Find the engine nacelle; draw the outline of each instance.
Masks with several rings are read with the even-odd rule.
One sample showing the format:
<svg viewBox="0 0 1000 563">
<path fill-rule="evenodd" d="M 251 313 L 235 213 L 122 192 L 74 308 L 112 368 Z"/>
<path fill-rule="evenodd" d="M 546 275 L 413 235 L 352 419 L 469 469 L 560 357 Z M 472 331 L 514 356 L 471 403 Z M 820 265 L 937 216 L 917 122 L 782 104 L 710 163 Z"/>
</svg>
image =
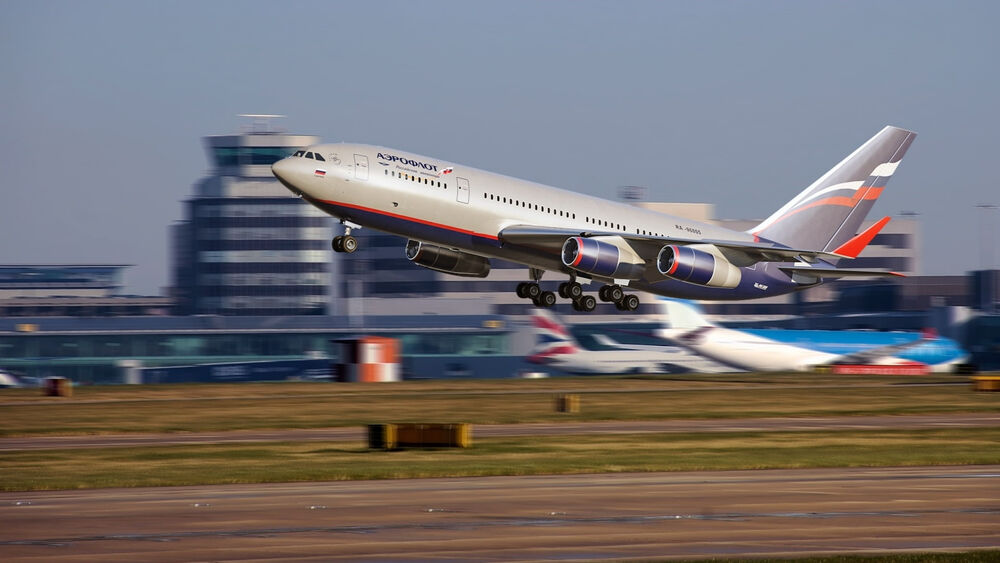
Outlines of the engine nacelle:
<svg viewBox="0 0 1000 563">
<path fill-rule="evenodd" d="M 561 254 L 563 264 L 572 269 L 599 277 L 614 279 L 640 279 L 645 268 L 645 263 L 631 248 L 623 238 L 615 236 L 608 237 L 571 237 L 564 242 Z"/>
<path fill-rule="evenodd" d="M 488 276 L 490 269 L 490 263 L 488 258 L 447 248 L 432 245 L 413 240 L 408 240 L 405 249 L 405 253 L 408 260 L 428 269 L 459 276 L 483 278 Z"/>
<path fill-rule="evenodd" d="M 734 265 L 725 258 L 717 248 L 711 245 L 692 245 L 688 246 L 668 245 L 662 248 L 657 257 L 657 269 L 662 275 L 675 279 L 691 283 L 713 287 L 728 288 L 733 288 L 739 285 L 742 275 L 740 268 Z"/>
</svg>

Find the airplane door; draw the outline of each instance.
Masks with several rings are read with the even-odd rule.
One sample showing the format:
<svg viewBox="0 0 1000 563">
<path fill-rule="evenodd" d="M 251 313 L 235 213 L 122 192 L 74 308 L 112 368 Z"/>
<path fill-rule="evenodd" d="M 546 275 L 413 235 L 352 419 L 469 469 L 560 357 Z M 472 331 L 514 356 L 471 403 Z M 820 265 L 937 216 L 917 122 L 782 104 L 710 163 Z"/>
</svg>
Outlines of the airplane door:
<svg viewBox="0 0 1000 563">
<path fill-rule="evenodd" d="M 355 179 L 368 181 L 369 177 L 369 171 L 368 158 L 366 155 L 354 154 L 355 166 Z"/>
<path fill-rule="evenodd" d="M 456 177 L 458 191 L 457 192 L 457 202 L 468 204 L 470 200 L 470 184 L 468 179 Z"/>
</svg>

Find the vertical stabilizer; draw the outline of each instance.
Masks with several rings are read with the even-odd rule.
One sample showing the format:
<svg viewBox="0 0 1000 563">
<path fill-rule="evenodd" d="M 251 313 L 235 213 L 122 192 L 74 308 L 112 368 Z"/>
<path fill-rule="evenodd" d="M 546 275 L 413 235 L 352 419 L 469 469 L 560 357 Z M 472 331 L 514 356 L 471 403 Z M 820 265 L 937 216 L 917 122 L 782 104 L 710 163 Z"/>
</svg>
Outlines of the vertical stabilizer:
<svg viewBox="0 0 1000 563">
<path fill-rule="evenodd" d="M 532 357 L 546 357 L 560 355 L 579 353 L 580 348 L 573 336 L 565 326 L 550 312 L 540 309 L 534 309 L 532 318 L 532 322 L 536 336 L 536 342 Z"/>
<path fill-rule="evenodd" d="M 715 325 L 704 317 L 699 306 L 693 301 L 665 298 L 660 297 L 657 306 L 661 324 L 664 329 L 688 330 Z"/>
<path fill-rule="evenodd" d="M 839 248 L 854 236 L 917 134 L 891 126 L 887 126 L 772 215 L 749 232 L 758 237 L 794 248 L 829 251 Z"/>
</svg>

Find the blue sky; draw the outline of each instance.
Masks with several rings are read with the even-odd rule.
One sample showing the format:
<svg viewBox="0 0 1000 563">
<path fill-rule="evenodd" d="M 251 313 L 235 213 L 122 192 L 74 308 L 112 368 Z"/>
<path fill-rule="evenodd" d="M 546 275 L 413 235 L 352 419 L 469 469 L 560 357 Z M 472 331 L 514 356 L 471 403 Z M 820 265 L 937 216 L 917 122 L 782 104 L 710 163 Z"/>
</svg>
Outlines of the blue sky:
<svg viewBox="0 0 1000 563">
<path fill-rule="evenodd" d="M 614 197 L 617 185 L 646 185 L 648 200 L 714 202 L 719 218 L 763 219 L 887 123 L 915 130 L 919 136 L 872 214 L 921 213 L 924 274 L 960 273 L 983 265 L 982 247 L 1000 254 L 1000 242 L 980 240 L 990 229 L 1000 236 L 1000 210 L 987 223 L 976 204 L 1000 202 L 996 131 L 1000 130 L 999 2 L 391 2 L 65 2 L 0 0 L 0 186 L 0 263 L 134 263 L 127 280 L 131 293 L 155 294 L 168 283 L 168 225 L 182 217 L 181 202 L 208 168 L 200 137 L 238 131 L 241 113 L 286 113 L 282 126 L 291 132 L 320 135 L 324 140 L 377 143 L 588 193 Z"/>
</svg>

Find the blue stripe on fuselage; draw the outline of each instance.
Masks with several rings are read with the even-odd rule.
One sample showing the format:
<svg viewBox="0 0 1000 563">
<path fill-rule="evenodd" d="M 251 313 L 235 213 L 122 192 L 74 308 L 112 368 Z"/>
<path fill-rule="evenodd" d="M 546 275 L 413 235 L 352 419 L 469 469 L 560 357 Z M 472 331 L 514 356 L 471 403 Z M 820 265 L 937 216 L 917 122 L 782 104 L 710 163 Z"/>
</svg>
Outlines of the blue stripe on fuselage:
<svg viewBox="0 0 1000 563">
<path fill-rule="evenodd" d="M 837 355 L 844 355 L 862 352 L 875 348 L 898 345 L 921 340 L 922 335 L 918 333 L 891 332 L 831 331 L 764 329 L 739 329 L 744 332 L 774 341 L 807 349 Z M 923 342 L 892 355 L 901 359 L 933 365 L 954 361 L 964 357 L 965 353 L 953 340 L 945 338 L 935 338 Z"/>
</svg>

